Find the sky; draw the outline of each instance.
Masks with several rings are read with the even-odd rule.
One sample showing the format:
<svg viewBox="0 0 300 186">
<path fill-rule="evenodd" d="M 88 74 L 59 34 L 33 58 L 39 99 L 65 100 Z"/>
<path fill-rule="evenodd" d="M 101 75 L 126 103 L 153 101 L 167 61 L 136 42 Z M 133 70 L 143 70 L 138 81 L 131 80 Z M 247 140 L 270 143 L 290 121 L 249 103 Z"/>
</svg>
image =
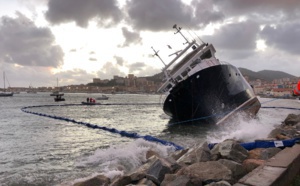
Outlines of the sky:
<svg viewBox="0 0 300 186">
<path fill-rule="evenodd" d="M 112 79 L 115 74 L 125 78 L 129 73 L 139 77 L 150 76 L 159 73 L 164 66 L 161 61 L 153 56 L 154 52 L 151 47 L 158 51 L 165 63 L 171 61 L 174 56 L 168 56 L 176 51 L 177 47 L 182 47 L 183 39 L 174 34 L 173 24 L 177 24 L 187 36 L 208 43 L 212 43 L 216 49 L 216 57 L 222 61 L 228 62 L 236 66 L 254 71 L 267 70 L 282 71 L 300 78 L 300 0 L 232 0 L 228 1 L 218 0 L 63 0 L 0 0 L 0 68 L 6 75 L 9 85 L 13 87 L 38 87 L 45 86 L 50 87 L 68 85 L 75 84 L 86 84 L 92 82 L 92 78 Z M 3 87 L 3 81 L 1 77 L 0 86 Z"/>
</svg>

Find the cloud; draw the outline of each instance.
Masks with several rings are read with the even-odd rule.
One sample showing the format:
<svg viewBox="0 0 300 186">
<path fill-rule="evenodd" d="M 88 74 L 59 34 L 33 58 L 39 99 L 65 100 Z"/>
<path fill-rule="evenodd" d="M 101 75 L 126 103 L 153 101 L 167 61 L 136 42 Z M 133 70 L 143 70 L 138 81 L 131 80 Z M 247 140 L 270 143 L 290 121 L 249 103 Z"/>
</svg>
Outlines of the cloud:
<svg viewBox="0 0 300 186">
<path fill-rule="evenodd" d="M 16 13 L 17 17 L 15 18 L 11 18 L 6 16 L 0 17 L 0 61 L 8 63 L 18 64 L 24 66 L 39 66 L 56 67 L 60 66 L 63 62 L 63 58 L 64 54 L 60 46 L 54 44 L 55 39 L 54 36 L 49 28 L 41 27 L 36 27 L 34 23 L 29 19 L 19 12 Z"/>
<path fill-rule="evenodd" d="M 294 0 L 288 0 L 284 1 L 280 0 L 254 0 L 250 1 L 246 0 L 232 0 L 228 1 L 216 0 L 210 0 L 213 1 L 216 8 L 221 11 L 225 15 L 227 19 L 238 19 L 244 17 L 254 20 L 263 24 L 271 24 L 290 21 L 298 20 L 300 16 L 300 1 Z"/>
<path fill-rule="evenodd" d="M 92 61 L 97 61 L 97 59 L 92 57 L 90 57 L 89 60 Z"/>
<path fill-rule="evenodd" d="M 49 0 L 48 5 L 48 9 L 45 15 L 47 20 L 53 24 L 59 24 L 68 22 L 75 21 L 78 26 L 83 27 L 87 27 L 89 21 L 92 19 L 96 20 L 100 26 L 108 27 L 119 23 L 122 17 L 122 13 L 118 6 L 117 0 L 62 0 Z"/>
<path fill-rule="evenodd" d="M 146 30 L 159 31 L 170 30 L 172 26 L 176 23 L 180 25 L 184 25 L 189 24 L 189 26 L 194 26 L 190 24 L 192 20 L 193 10 L 190 6 L 183 3 L 179 0 L 133 0 L 129 1 L 128 0 L 125 8 L 127 11 L 129 18 L 127 21 L 131 24 L 134 29 L 139 30 Z"/>
<path fill-rule="evenodd" d="M 102 78 L 106 78 L 111 79 L 113 75 L 124 76 L 125 76 L 125 73 L 123 72 L 119 69 L 119 65 L 118 64 L 114 64 L 111 62 L 106 62 L 101 69 L 97 72 L 99 78 L 100 76 L 101 80 Z"/>
<path fill-rule="evenodd" d="M 141 38 L 139 33 L 131 32 L 125 27 L 123 27 L 122 30 L 122 32 L 125 38 L 125 42 L 123 43 L 122 47 L 126 47 L 132 44 L 141 44 L 142 42 L 142 38 Z"/>
<path fill-rule="evenodd" d="M 72 70 L 64 71 L 57 73 L 51 76 L 54 77 L 58 77 L 60 82 L 58 83 L 61 85 L 72 85 L 77 84 L 75 85 L 82 84 L 86 84 L 93 81 L 91 80 L 96 77 L 95 76 L 94 74 L 91 74 L 86 71 L 82 69 L 74 69 Z M 55 83 L 54 85 L 56 85 Z"/>
<path fill-rule="evenodd" d="M 245 58 L 254 53 L 256 48 L 256 41 L 258 38 L 257 36 L 260 31 L 259 24 L 255 22 L 251 21 L 242 22 L 227 24 L 221 27 L 215 31 L 214 35 L 206 36 L 201 37 L 205 42 L 212 43 L 215 47 L 218 53 L 221 53 L 222 55 L 226 55 L 230 58 L 236 58 L 238 59 Z"/>
<path fill-rule="evenodd" d="M 149 66 L 142 62 L 138 62 L 131 64 L 127 67 L 129 68 L 129 73 L 133 73 L 134 74 L 138 77 L 152 76 L 153 75 L 157 73 L 162 72 L 160 70 L 151 66 Z"/>
<path fill-rule="evenodd" d="M 205 26 L 211 23 L 220 22 L 222 22 L 223 21 L 225 17 L 223 13 L 219 10 L 215 8 L 217 7 L 215 6 L 213 1 L 211 0 L 193 0 L 191 4 L 192 6 L 195 10 L 194 21 L 196 24 L 200 24 L 201 26 Z"/>
<path fill-rule="evenodd" d="M 300 54 L 300 23 L 298 22 L 296 23 L 283 23 L 276 26 L 277 27 L 271 26 L 265 26 L 260 35 L 266 42 L 267 45 L 276 48 L 280 50 L 286 51 L 286 52 L 291 54 L 298 55 Z"/>
<path fill-rule="evenodd" d="M 119 66 L 123 66 L 124 64 L 124 59 L 123 58 L 118 56 L 114 56 L 115 60 L 116 58 L 117 63 Z"/>
</svg>

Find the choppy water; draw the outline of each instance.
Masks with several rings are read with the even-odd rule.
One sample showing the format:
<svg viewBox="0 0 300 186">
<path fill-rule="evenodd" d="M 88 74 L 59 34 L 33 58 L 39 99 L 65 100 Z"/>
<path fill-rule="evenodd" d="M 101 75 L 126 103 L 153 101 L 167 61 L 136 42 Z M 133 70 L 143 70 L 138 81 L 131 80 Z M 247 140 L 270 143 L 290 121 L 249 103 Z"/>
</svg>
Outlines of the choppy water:
<svg viewBox="0 0 300 186">
<path fill-rule="evenodd" d="M 49 93 L 28 94 L 22 93 L 9 97 L 0 97 L 0 181 L 1 185 L 69 185 L 84 178 L 103 173 L 110 177 L 130 170 L 140 165 L 145 158 L 145 153 L 151 148 L 159 152 L 163 157 L 175 149 L 154 143 L 122 137 L 118 135 L 97 129 L 91 129 L 84 126 L 64 121 L 28 114 L 21 111 L 24 106 L 57 104 L 57 107 L 51 107 L 33 108 L 32 111 L 71 118 L 76 120 L 132 132 L 136 132 L 141 135 L 151 135 L 157 138 L 173 142 L 184 147 L 190 147 L 196 143 L 209 142 L 219 142 L 229 138 L 247 141 L 265 137 L 276 125 L 281 123 L 289 113 L 299 114 L 300 110 L 274 109 L 260 109 L 256 119 L 247 120 L 242 117 L 237 118 L 235 123 L 223 127 L 201 124 L 189 124 L 168 126 L 172 121 L 164 114 L 160 105 L 111 105 L 63 107 L 59 104 L 66 104 L 79 103 L 89 97 L 97 97 L 101 94 L 65 94 L 66 102 L 55 103 Z M 108 103 L 159 103 L 162 98 L 158 95 L 143 95 L 117 94 L 115 95 L 108 95 L 111 99 L 97 102 Z M 259 98 L 263 106 L 272 106 L 300 108 L 300 100 L 288 100 L 282 99 L 274 100 Z"/>
</svg>

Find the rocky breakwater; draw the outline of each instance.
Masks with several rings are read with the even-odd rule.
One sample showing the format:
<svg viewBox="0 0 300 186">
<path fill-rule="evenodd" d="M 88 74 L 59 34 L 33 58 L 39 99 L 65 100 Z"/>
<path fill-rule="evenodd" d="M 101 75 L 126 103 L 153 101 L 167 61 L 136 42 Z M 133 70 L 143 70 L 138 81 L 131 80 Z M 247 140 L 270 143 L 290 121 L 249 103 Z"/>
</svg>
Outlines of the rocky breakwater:
<svg viewBox="0 0 300 186">
<path fill-rule="evenodd" d="M 137 169 L 122 176 L 118 176 L 111 179 L 103 175 L 99 175 L 90 179 L 74 184 L 74 186 L 94 186 L 99 185 L 122 186 L 126 185 L 169 186 L 224 186 L 239 185 L 238 181 L 252 172 L 257 168 L 262 166 L 272 157 L 284 149 L 284 146 L 264 148 L 255 148 L 250 150 L 243 147 L 241 142 L 231 139 L 229 139 L 217 144 L 208 144 L 207 142 L 198 144 L 191 148 L 174 152 L 167 157 L 160 157 L 157 152 L 149 150 L 147 154 L 147 161 Z M 264 139 L 259 139 L 256 141 L 276 141 L 300 138 L 300 115 L 290 114 L 282 124 L 277 125 L 275 129 L 270 132 L 268 138 Z M 297 170 L 299 173 L 300 164 Z"/>
</svg>

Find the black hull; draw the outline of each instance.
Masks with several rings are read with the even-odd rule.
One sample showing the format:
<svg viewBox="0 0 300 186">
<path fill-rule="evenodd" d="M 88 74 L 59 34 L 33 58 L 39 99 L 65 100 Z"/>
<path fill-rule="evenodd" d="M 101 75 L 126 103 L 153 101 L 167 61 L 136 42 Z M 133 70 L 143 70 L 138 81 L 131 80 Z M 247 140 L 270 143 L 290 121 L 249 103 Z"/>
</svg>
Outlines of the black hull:
<svg viewBox="0 0 300 186">
<path fill-rule="evenodd" d="M 12 97 L 13 95 L 13 93 L 8 93 L 4 94 L 0 94 L 0 97 Z"/>
<path fill-rule="evenodd" d="M 256 97 L 251 87 L 237 68 L 229 64 L 224 64 L 210 67 L 197 72 L 185 80 L 177 84 L 171 91 L 164 103 L 163 109 L 166 114 L 179 121 L 194 120 L 204 120 L 216 123 L 237 108 L 241 108 L 238 110 L 249 110 L 252 114 L 256 114 L 260 107 L 260 103 Z M 248 104 L 243 104 L 250 100 L 253 100 Z"/>
<path fill-rule="evenodd" d="M 56 102 L 65 101 L 65 99 L 63 98 L 59 98 L 61 99 L 54 98 L 55 103 Z"/>
</svg>

